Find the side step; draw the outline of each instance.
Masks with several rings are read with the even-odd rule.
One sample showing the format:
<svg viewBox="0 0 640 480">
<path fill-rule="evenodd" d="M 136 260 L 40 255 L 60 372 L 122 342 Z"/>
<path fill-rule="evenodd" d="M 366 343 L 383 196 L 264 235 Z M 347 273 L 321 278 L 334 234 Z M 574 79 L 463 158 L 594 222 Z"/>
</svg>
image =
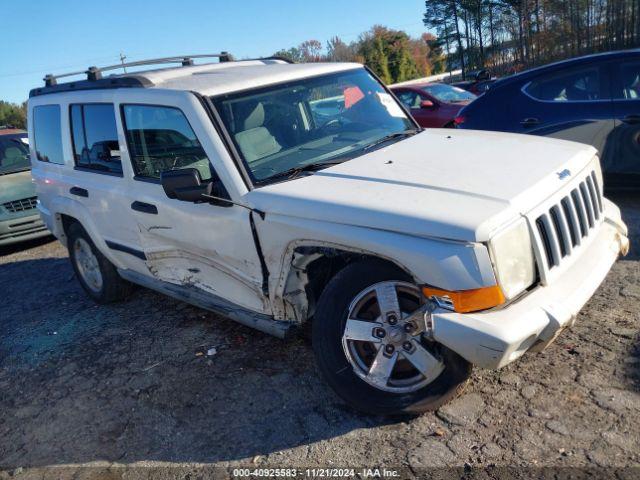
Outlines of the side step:
<svg viewBox="0 0 640 480">
<path fill-rule="evenodd" d="M 244 325 L 282 339 L 287 339 L 296 327 L 292 322 L 278 321 L 267 315 L 257 313 L 234 304 L 215 295 L 192 286 L 186 286 L 178 285 L 152 278 L 131 270 L 118 269 L 118 273 L 126 280 L 156 291 L 206 310 L 225 316 Z"/>
</svg>

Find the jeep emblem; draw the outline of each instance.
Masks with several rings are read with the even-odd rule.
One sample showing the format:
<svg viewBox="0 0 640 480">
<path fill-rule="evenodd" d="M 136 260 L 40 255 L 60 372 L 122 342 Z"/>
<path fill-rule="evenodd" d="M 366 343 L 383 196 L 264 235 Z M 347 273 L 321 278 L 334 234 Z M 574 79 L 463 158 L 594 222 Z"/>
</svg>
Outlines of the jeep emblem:
<svg viewBox="0 0 640 480">
<path fill-rule="evenodd" d="M 570 176 L 571 174 L 570 170 L 566 169 L 565 169 L 560 172 L 557 172 L 557 174 L 560 180 L 562 180 Z"/>
</svg>

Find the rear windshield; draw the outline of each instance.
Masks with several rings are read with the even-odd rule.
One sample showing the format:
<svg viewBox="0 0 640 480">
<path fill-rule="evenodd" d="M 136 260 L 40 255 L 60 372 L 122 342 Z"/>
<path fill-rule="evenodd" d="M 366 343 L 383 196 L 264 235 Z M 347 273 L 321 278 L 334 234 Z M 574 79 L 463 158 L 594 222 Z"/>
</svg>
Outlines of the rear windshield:
<svg viewBox="0 0 640 480">
<path fill-rule="evenodd" d="M 29 150 L 26 133 L 25 135 L 12 135 L 0 136 L 0 174 L 6 174 L 30 169 Z"/>
</svg>

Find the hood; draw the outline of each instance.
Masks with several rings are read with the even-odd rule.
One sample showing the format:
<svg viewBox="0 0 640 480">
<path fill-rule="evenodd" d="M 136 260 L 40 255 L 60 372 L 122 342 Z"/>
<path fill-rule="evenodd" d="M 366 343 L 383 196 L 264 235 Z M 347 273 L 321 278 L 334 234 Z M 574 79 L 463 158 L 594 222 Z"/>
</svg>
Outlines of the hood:
<svg viewBox="0 0 640 480">
<path fill-rule="evenodd" d="M 414 235 L 464 241 L 480 242 L 489 240 L 495 231 L 521 214 L 525 214 L 567 183 L 559 178 L 558 172 L 569 168 L 573 177 L 595 159 L 596 149 L 578 143 L 525 135 L 446 129 L 431 129 L 386 147 L 308 176 L 255 189 L 247 194 L 248 203 L 264 212 L 393 231 Z"/>
<path fill-rule="evenodd" d="M 12 173 L 0 175 L 0 204 L 8 202 L 36 196 L 35 184 L 32 182 L 31 171 L 24 171 L 22 172 Z"/>
</svg>

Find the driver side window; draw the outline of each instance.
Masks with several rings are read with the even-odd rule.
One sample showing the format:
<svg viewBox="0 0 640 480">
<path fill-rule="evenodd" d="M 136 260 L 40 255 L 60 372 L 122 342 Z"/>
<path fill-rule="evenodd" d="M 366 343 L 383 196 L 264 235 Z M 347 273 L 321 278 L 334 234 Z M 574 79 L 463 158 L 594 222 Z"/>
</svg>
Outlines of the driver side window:
<svg viewBox="0 0 640 480">
<path fill-rule="evenodd" d="M 405 91 L 398 93 L 395 94 L 401 102 L 409 109 L 415 109 L 420 108 L 421 98 L 416 92 L 410 91 Z"/>
<path fill-rule="evenodd" d="M 211 166 L 208 158 L 183 112 L 177 108 L 172 107 L 145 105 L 122 105 L 123 122 L 131 159 L 136 177 L 158 179 L 163 171 L 187 168 L 197 168 L 203 180 L 210 180 L 212 176 Z"/>
</svg>

